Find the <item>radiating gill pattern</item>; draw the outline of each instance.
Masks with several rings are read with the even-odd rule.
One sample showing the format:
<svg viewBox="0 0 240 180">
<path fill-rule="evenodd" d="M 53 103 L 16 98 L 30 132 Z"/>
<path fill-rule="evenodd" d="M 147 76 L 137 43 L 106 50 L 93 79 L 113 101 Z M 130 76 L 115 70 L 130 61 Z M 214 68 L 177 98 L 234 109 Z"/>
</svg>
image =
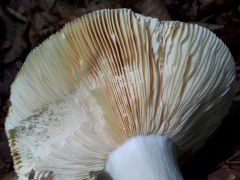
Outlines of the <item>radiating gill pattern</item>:
<svg viewBox="0 0 240 180">
<path fill-rule="evenodd" d="M 30 53 L 12 86 L 11 101 L 12 105 L 6 123 L 6 128 L 14 160 L 15 168 L 21 179 L 27 179 L 28 174 L 33 168 L 38 178 L 52 172 L 55 179 L 88 179 L 91 171 L 103 170 L 109 153 L 131 136 L 150 134 L 157 134 L 169 137 L 177 147 L 180 153 L 190 149 L 195 151 L 217 127 L 230 106 L 235 87 L 234 72 L 234 63 L 228 49 L 215 35 L 206 29 L 193 24 L 169 21 L 160 22 L 156 19 L 142 16 L 126 9 L 117 10 L 101 10 L 85 15 L 78 19 L 65 25 L 62 30 L 49 38 Z"/>
</svg>

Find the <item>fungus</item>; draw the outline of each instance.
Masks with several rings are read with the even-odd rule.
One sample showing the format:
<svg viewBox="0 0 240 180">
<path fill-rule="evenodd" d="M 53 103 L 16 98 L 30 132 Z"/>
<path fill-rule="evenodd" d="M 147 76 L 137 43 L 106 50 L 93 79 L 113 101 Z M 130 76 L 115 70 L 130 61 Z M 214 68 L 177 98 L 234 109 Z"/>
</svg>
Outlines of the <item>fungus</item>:
<svg viewBox="0 0 240 180">
<path fill-rule="evenodd" d="M 221 40 L 208 30 L 195 24 L 190 24 L 174 21 L 159 21 L 154 18 L 146 17 L 126 9 L 116 9 L 114 10 L 99 10 L 83 16 L 67 24 L 58 32 L 46 40 L 29 54 L 23 66 L 11 87 L 11 105 L 6 122 L 6 130 L 14 162 L 14 167 L 20 180 L 28 179 L 29 174 L 34 169 L 34 178 L 39 179 L 51 175 L 56 179 L 76 180 L 83 179 L 89 179 L 93 172 L 105 170 L 111 175 L 114 180 L 178 180 L 183 179 L 177 164 L 177 157 L 188 150 L 194 151 L 199 148 L 221 123 L 221 119 L 227 114 L 236 89 L 234 61 L 228 49 Z"/>
</svg>

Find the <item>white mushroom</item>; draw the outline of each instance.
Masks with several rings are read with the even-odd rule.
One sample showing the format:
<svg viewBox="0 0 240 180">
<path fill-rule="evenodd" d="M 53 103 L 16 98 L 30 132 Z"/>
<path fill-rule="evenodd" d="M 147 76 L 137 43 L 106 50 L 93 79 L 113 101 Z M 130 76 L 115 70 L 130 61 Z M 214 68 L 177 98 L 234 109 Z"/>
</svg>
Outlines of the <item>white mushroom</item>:
<svg viewBox="0 0 240 180">
<path fill-rule="evenodd" d="M 198 149 L 218 126 L 228 111 L 235 92 L 235 68 L 233 59 L 228 49 L 221 40 L 208 30 L 197 25 L 171 21 L 161 22 L 156 19 L 142 16 L 127 9 L 117 9 L 115 10 L 101 10 L 86 15 L 64 26 L 62 30 L 51 36 L 29 54 L 11 89 L 11 105 L 6 122 L 6 129 L 14 161 L 14 167 L 20 180 L 27 179 L 32 169 L 36 172 L 34 178 L 38 179 L 47 176 L 51 171 L 55 179 L 72 180 L 89 179 L 91 172 L 106 170 L 116 180 L 178 180 L 183 179 L 177 164 L 177 156 L 186 151 Z"/>
</svg>

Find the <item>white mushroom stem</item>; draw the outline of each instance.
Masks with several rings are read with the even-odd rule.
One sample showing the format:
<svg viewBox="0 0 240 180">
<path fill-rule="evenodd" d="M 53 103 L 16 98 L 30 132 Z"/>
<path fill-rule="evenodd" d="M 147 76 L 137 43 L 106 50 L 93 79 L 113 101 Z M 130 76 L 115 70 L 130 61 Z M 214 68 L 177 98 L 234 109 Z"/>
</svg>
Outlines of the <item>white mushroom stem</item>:
<svg viewBox="0 0 240 180">
<path fill-rule="evenodd" d="M 114 180 L 157 180 L 155 179 L 164 180 L 182 180 L 183 178 L 178 167 L 177 161 L 176 159 L 175 148 L 171 141 L 163 136 L 151 135 L 149 136 L 137 136 L 130 139 L 120 146 L 114 151 L 110 155 L 106 165 L 106 171 L 111 175 Z"/>
</svg>

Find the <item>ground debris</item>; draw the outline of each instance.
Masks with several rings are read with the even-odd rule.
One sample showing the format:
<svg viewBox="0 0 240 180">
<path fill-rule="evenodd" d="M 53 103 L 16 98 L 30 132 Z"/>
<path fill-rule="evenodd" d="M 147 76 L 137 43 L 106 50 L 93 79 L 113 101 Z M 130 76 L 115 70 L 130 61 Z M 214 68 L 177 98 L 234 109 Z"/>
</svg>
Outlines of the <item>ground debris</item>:
<svg viewBox="0 0 240 180">
<path fill-rule="evenodd" d="M 240 147 L 236 147 L 232 156 L 218 165 L 216 170 L 213 173 L 209 175 L 208 180 L 238 180 L 240 177 Z"/>
</svg>

